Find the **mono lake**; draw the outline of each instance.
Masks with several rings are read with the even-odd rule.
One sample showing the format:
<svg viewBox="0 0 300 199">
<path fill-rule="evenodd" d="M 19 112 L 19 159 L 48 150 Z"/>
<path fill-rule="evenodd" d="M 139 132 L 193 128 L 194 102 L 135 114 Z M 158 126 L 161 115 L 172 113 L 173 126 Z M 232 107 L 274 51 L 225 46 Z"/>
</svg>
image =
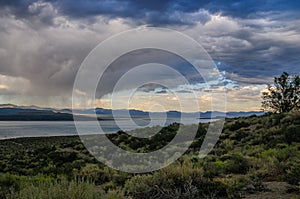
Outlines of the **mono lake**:
<svg viewBox="0 0 300 199">
<path fill-rule="evenodd" d="M 0 139 L 14 138 L 19 137 L 30 137 L 53 136 L 65 136 L 78 135 L 73 121 L 0 121 Z M 124 131 L 135 130 L 133 129 L 142 128 L 156 126 L 166 126 L 175 122 L 180 122 L 180 118 L 169 118 L 166 120 L 159 118 L 151 119 L 153 120 L 138 118 L 140 119 L 134 119 L 134 123 L 127 119 L 118 120 L 118 125 L 112 120 L 108 120 L 98 121 L 102 129 L 102 133 L 112 133 L 117 132 L 120 128 Z M 82 125 L 85 130 L 84 134 L 92 134 L 99 133 L 97 123 L 89 121 L 80 121 L 79 124 Z M 205 123 L 214 120 L 206 119 L 186 118 L 182 118 L 181 123 L 184 124 L 196 124 L 200 122 Z"/>
</svg>

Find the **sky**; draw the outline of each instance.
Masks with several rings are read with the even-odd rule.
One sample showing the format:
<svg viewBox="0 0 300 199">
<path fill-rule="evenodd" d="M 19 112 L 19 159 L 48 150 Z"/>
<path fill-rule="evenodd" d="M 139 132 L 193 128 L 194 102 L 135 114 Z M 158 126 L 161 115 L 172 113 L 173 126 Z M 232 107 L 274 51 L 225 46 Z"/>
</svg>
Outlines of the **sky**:
<svg viewBox="0 0 300 199">
<path fill-rule="evenodd" d="M 200 43 L 213 59 L 221 74 L 220 79 L 225 86 L 227 97 L 227 111 L 249 111 L 260 110 L 261 101 L 260 97 L 267 84 L 272 83 L 274 76 L 278 76 L 284 71 L 294 75 L 299 75 L 300 57 L 300 1 L 268 0 L 264 1 L 256 0 L 222 1 L 196 0 L 192 1 L 174 0 L 101 0 L 79 0 L 75 2 L 70 0 L 0 0 L 0 103 L 12 103 L 20 105 L 33 105 L 62 108 L 72 106 L 72 92 L 74 80 L 77 72 L 84 59 L 95 46 L 109 37 L 127 30 L 144 26 L 167 28 L 182 32 Z M 164 110 L 178 110 L 178 100 L 168 89 L 158 85 L 153 84 L 141 87 L 134 93 L 129 89 L 119 90 L 116 94 L 118 101 L 116 108 L 130 108 L 155 111 Z M 177 86 L 175 90 L 178 94 L 184 97 L 184 103 L 191 103 L 189 94 L 193 91 L 198 91 L 202 93 L 198 100 L 201 105 L 198 111 L 208 111 L 210 96 L 209 92 L 205 92 L 207 88 L 200 82 L 193 82 L 193 84 Z M 111 108 L 111 92 L 103 92 L 97 96 L 96 105 L 100 107 Z M 197 111 L 193 105 L 185 107 L 183 111 L 190 112 Z M 129 95 L 131 100 L 130 104 L 121 99 Z M 178 66 L 185 72 L 187 66 L 183 64 Z M 222 87 L 211 84 L 216 90 Z"/>
</svg>

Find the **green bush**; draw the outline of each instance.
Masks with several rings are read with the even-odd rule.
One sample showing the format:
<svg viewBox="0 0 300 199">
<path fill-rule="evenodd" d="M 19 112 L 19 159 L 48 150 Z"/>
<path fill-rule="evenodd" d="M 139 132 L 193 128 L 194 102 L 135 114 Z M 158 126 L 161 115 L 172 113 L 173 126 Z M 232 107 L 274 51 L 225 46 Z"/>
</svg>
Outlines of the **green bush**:
<svg viewBox="0 0 300 199">
<path fill-rule="evenodd" d="M 15 192 L 20 190 L 21 184 L 20 177 L 16 175 L 8 174 L 3 174 L 1 175 L 0 176 L 0 198 L 5 198 L 9 195 Z"/>
<path fill-rule="evenodd" d="M 233 153 L 235 154 L 231 154 L 230 159 L 229 158 L 226 162 L 225 160 L 225 172 L 227 173 L 242 174 L 246 174 L 248 172 L 249 168 L 249 163 L 247 159 L 241 155 L 239 154 Z"/>
<path fill-rule="evenodd" d="M 29 177 L 6 174 L 5 176 L 1 176 L 0 180 L 1 186 L 1 198 L 22 199 L 61 199 L 65 198 L 84 199 L 93 199 L 100 198 L 101 192 L 97 192 L 94 184 L 88 181 L 77 180 L 67 181 L 66 178 L 63 178 L 56 180 L 46 177 L 39 176 L 35 177 Z"/>
<path fill-rule="evenodd" d="M 115 189 L 111 190 L 108 190 L 107 193 L 106 193 L 100 196 L 102 197 L 99 198 L 104 199 L 125 199 L 125 197 L 123 191 L 119 189 Z"/>
<path fill-rule="evenodd" d="M 300 142 L 300 126 L 296 125 L 298 126 L 291 125 L 293 126 L 289 126 L 284 132 L 284 135 L 285 139 L 289 144 L 293 142 Z"/>
<path fill-rule="evenodd" d="M 204 176 L 210 178 L 216 177 L 222 175 L 220 174 L 224 174 L 225 169 L 226 165 L 225 163 L 219 160 L 220 161 L 212 162 L 205 162 L 203 167 L 204 171 Z"/>
<path fill-rule="evenodd" d="M 241 121 L 237 121 L 233 123 L 229 128 L 230 131 L 235 131 L 241 129 L 243 127 L 248 127 L 250 124 L 247 122 L 243 121 L 239 122 Z"/>
<path fill-rule="evenodd" d="M 299 161 L 294 162 L 287 171 L 286 178 L 287 182 L 294 185 L 298 185 L 300 181 L 300 161 L 298 160 Z"/>
<path fill-rule="evenodd" d="M 56 180 L 50 177 L 38 176 L 32 177 L 20 176 L 13 174 L 6 173 L 8 174 L 4 174 L 0 175 L 0 198 L 5 198 L 16 193 L 17 193 L 25 187 L 29 185 L 29 184 L 34 186 L 37 185 L 42 182 L 43 183 L 52 183 Z"/>
<path fill-rule="evenodd" d="M 79 177 L 81 179 L 88 180 L 97 183 L 101 183 L 101 178 L 103 175 L 103 171 L 101 170 L 100 169 L 97 164 L 87 164 L 86 166 L 82 167 L 78 173 L 77 172 L 76 177 Z"/>
<path fill-rule="evenodd" d="M 212 195 L 219 196 L 227 196 L 226 186 L 223 182 L 213 181 L 204 177 L 202 169 L 198 168 L 194 168 L 189 165 L 183 164 L 182 166 L 173 164 L 152 174 L 137 175 L 126 181 L 125 186 L 125 193 L 129 196 L 136 198 L 149 198 L 153 197 L 160 198 L 204 198 Z"/>
</svg>

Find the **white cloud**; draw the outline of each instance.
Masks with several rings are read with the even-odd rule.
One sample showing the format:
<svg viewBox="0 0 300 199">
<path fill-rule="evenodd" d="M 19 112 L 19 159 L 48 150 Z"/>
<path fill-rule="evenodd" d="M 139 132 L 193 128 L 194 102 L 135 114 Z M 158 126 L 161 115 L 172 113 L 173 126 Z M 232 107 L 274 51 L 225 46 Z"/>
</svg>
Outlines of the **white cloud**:
<svg viewBox="0 0 300 199">
<path fill-rule="evenodd" d="M 0 94 L 1 96 L 8 95 L 22 95 L 27 93 L 30 86 L 30 81 L 21 77 L 14 77 L 0 74 Z"/>
</svg>

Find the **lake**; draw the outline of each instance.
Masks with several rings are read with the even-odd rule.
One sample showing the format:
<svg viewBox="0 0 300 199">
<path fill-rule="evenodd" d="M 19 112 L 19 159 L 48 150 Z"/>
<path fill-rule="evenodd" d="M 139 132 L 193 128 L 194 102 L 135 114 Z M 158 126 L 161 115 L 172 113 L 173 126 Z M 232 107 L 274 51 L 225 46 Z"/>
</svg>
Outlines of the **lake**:
<svg viewBox="0 0 300 199">
<path fill-rule="evenodd" d="M 78 135 L 73 121 L 0 121 L 0 139 L 14 138 L 19 137 L 30 137 L 53 136 L 65 136 Z M 138 128 L 142 128 L 154 126 L 166 126 L 172 123 L 180 121 L 180 118 L 169 118 L 166 120 L 159 118 L 151 119 L 151 123 L 149 119 L 138 118 L 133 121 L 136 123 L 132 123 L 127 119 L 118 120 L 119 124 L 122 128 L 123 131 L 133 130 Z M 104 120 L 99 122 L 104 133 L 112 133 L 116 132 L 120 129 L 116 123 L 112 120 Z M 84 126 L 84 129 L 86 129 L 85 134 L 94 134 L 98 128 L 95 124 L 89 121 L 81 121 L 80 124 Z M 205 123 L 214 120 L 206 119 L 186 118 L 182 118 L 181 123 L 186 124 L 196 124 L 200 122 Z"/>
</svg>

